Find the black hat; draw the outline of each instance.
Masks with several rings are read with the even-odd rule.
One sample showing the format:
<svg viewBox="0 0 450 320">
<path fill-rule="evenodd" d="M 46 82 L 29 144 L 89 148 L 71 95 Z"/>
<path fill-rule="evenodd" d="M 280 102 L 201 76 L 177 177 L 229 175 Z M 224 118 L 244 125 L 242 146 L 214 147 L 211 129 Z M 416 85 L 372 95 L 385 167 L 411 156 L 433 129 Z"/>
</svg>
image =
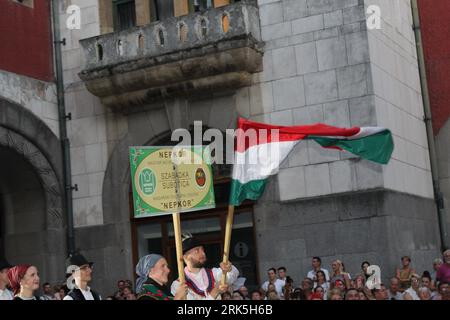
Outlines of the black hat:
<svg viewBox="0 0 450 320">
<path fill-rule="evenodd" d="M 6 259 L 2 257 L 1 259 L 0 257 L 0 270 L 2 270 L 7 268 L 11 268 L 14 267 L 10 264 L 9 263 Z"/>
<path fill-rule="evenodd" d="M 74 265 L 79 267 L 84 265 L 88 265 L 92 266 L 93 264 L 93 262 L 89 262 L 83 255 L 79 254 L 75 254 L 70 257 L 70 265 Z"/>
<path fill-rule="evenodd" d="M 196 238 L 192 236 L 192 234 L 187 233 L 182 235 L 182 246 L 183 254 L 184 254 L 188 251 L 194 248 L 203 245 L 199 243 Z"/>
</svg>

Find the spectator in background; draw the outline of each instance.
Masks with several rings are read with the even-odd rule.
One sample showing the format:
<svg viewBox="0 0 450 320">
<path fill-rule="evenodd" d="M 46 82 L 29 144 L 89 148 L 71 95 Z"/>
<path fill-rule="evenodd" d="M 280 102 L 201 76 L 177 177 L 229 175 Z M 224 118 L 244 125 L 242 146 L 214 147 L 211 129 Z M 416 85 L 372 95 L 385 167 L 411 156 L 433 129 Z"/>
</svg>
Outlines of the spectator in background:
<svg viewBox="0 0 450 320">
<path fill-rule="evenodd" d="M 390 279 L 390 287 L 388 291 L 388 299 L 391 300 L 403 300 L 403 295 L 399 290 L 399 279 L 396 277 L 394 277 Z"/>
<path fill-rule="evenodd" d="M 234 291 L 232 295 L 232 300 L 244 300 L 244 298 L 242 294 L 238 291 Z"/>
<path fill-rule="evenodd" d="M 359 275 L 356 276 L 354 282 L 354 288 L 358 290 L 358 291 L 363 289 L 365 286 L 366 279 L 364 275 L 359 274 Z"/>
<path fill-rule="evenodd" d="M 117 284 L 118 292 L 117 290 L 114 294 L 114 297 L 118 300 L 123 300 L 123 290 L 125 287 L 125 281 L 123 280 L 119 280 L 117 283 Z"/>
<path fill-rule="evenodd" d="M 222 293 L 221 296 L 222 300 L 232 300 L 232 296 L 230 292 L 226 291 Z"/>
<path fill-rule="evenodd" d="M 364 276 L 366 282 L 367 280 L 370 275 L 368 273 L 367 269 L 370 265 L 371 264 L 367 261 L 363 261 L 365 262 L 362 262 L 361 267 L 363 277 Z"/>
<path fill-rule="evenodd" d="M 285 281 L 285 285 L 283 289 L 283 296 L 285 300 L 290 300 L 290 297 L 292 293 L 294 288 L 293 287 L 293 280 L 291 277 L 287 276 Z"/>
<path fill-rule="evenodd" d="M 329 293 L 328 301 L 329 300 L 343 300 L 343 294 L 341 290 L 337 288 L 333 288 Z"/>
<path fill-rule="evenodd" d="M 421 301 L 422 300 L 431 300 L 431 290 L 426 287 L 420 287 L 418 291 L 418 295 Z"/>
<path fill-rule="evenodd" d="M 359 291 L 358 290 L 359 296 L 359 300 L 368 300 L 368 298 L 363 290 Z"/>
<path fill-rule="evenodd" d="M 337 288 L 338 289 L 342 291 L 340 292 L 344 292 L 346 291 L 346 287 L 343 281 L 338 279 L 337 279 L 332 286 L 333 288 Z"/>
<path fill-rule="evenodd" d="M 375 289 L 373 290 L 373 294 L 375 298 L 375 300 L 388 300 L 389 298 L 388 294 L 388 290 L 386 288 L 384 284 L 380 284 L 380 288 L 379 289 Z"/>
<path fill-rule="evenodd" d="M 4 258 L 0 258 L 0 301 L 9 300 L 13 300 L 13 292 L 9 291 L 7 287 L 9 284 L 8 272 L 11 267 L 12 267 Z"/>
<path fill-rule="evenodd" d="M 436 295 L 431 299 L 436 300 L 443 300 L 443 295 L 444 297 L 446 292 L 450 292 L 450 285 L 447 283 L 439 283 L 438 287 L 438 291 Z"/>
<path fill-rule="evenodd" d="M 244 298 L 244 300 L 250 300 L 248 289 L 247 287 L 243 286 L 241 286 L 238 290 Z"/>
<path fill-rule="evenodd" d="M 345 294 L 345 300 L 360 300 L 360 296 L 358 291 L 354 288 L 350 288 Z"/>
<path fill-rule="evenodd" d="M 312 260 L 312 265 L 313 269 L 308 272 L 307 277 L 313 280 L 313 281 L 317 281 L 316 276 L 318 271 L 322 271 L 325 275 L 325 277 L 326 281 L 330 281 L 329 273 L 328 270 L 325 269 L 321 267 L 321 264 L 322 262 L 320 257 L 313 257 Z"/>
<path fill-rule="evenodd" d="M 58 291 L 59 295 L 57 296 L 61 299 L 58 300 L 63 300 L 65 296 L 66 296 L 69 291 L 66 285 L 67 284 L 65 284 L 61 286 Z"/>
<path fill-rule="evenodd" d="M 345 285 L 345 289 L 350 287 L 350 278 L 348 273 L 344 272 L 344 269 L 341 261 L 340 260 L 336 260 L 332 262 L 332 271 L 330 281 L 331 287 L 334 288 L 334 286 L 337 280 L 339 280 Z"/>
<path fill-rule="evenodd" d="M 123 300 L 136 300 L 136 296 L 133 291 L 131 287 L 127 286 L 123 289 Z"/>
<path fill-rule="evenodd" d="M 278 277 L 281 281 L 285 282 L 286 280 L 286 276 L 287 278 L 286 274 L 287 270 L 285 267 L 280 267 L 277 269 L 278 273 Z"/>
<path fill-rule="evenodd" d="M 316 282 L 314 282 L 314 286 L 315 288 L 320 286 L 321 287 L 323 288 L 324 292 L 324 298 L 326 301 L 329 288 L 330 290 L 330 285 L 328 281 L 326 281 L 326 275 L 324 271 L 320 270 L 316 272 Z"/>
<path fill-rule="evenodd" d="M 450 301 L 450 290 L 449 283 L 444 283 L 444 287 L 443 285 L 441 295 L 441 300 L 443 300 Z"/>
<path fill-rule="evenodd" d="M 429 272 L 424 270 L 421 280 L 422 287 L 428 288 L 430 292 L 432 299 L 436 294 L 436 293 L 432 286 L 432 280 Z"/>
<path fill-rule="evenodd" d="M 261 287 L 265 292 L 267 297 L 268 288 L 269 284 L 270 284 L 274 285 L 275 289 L 280 298 L 283 294 L 283 289 L 284 283 L 281 279 L 277 279 L 276 269 L 275 268 L 271 268 L 267 270 L 268 276 L 268 280 L 264 282 Z"/>
<path fill-rule="evenodd" d="M 314 288 L 313 293 L 316 295 L 314 296 L 319 296 L 321 300 L 325 300 L 326 298 L 326 293 L 324 289 L 320 286 L 318 286 Z"/>
<path fill-rule="evenodd" d="M 440 266 L 436 274 L 436 278 L 437 282 L 441 282 L 450 283 L 450 249 L 446 250 L 443 254 L 444 259 L 443 260 L 444 263 Z"/>
<path fill-rule="evenodd" d="M 436 277 L 437 271 L 438 271 L 440 267 L 443 263 L 442 259 L 438 258 L 433 261 L 433 270 L 430 274 L 431 280 L 432 278 L 433 287 L 436 288 Z"/>
<path fill-rule="evenodd" d="M 402 292 L 409 288 L 411 285 L 411 274 L 415 274 L 415 270 L 411 268 L 411 258 L 408 256 L 403 256 L 401 259 L 402 264 L 402 268 L 397 268 L 396 272 L 396 276 L 400 281 L 400 291 Z"/>
<path fill-rule="evenodd" d="M 302 289 L 297 287 L 291 295 L 291 299 L 289 300 L 306 300 L 306 298 L 304 294 Z"/>
<path fill-rule="evenodd" d="M 420 282 L 420 278 L 418 274 L 413 273 L 410 279 L 411 287 L 406 290 L 405 290 L 403 298 L 405 299 L 403 300 L 420 300 L 418 293 L 419 292 Z"/>
<path fill-rule="evenodd" d="M 263 296 L 262 296 L 260 291 L 258 290 L 253 290 L 251 294 L 251 300 L 257 301 L 262 300 L 263 300 Z"/>
<path fill-rule="evenodd" d="M 279 295 L 275 292 L 277 291 L 269 291 L 267 295 L 267 300 L 280 300 L 280 299 Z"/>
<path fill-rule="evenodd" d="M 278 295 L 278 291 L 277 293 L 276 288 L 274 284 L 270 283 L 267 288 L 267 291 L 265 293 L 265 299 L 268 300 L 269 300 L 269 293 L 274 292 Z"/>
<path fill-rule="evenodd" d="M 43 295 L 40 298 L 40 300 L 55 300 L 50 283 L 46 282 L 47 283 L 44 283 L 42 287 L 43 291 Z"/>
<path fill-rule="evenodd" d="M 313 289 L 314 284 L 312 280 L 309 278 L 307 277 L 302 281 L 301 286 L 301 287 L 306 298 L 306 300 L 310 300 Z"/>
<path fill-rule="evenodd" d="M 319 293 L 312 293 L 309 300 L 323 300 L 323 295 Z"/>
</svg>

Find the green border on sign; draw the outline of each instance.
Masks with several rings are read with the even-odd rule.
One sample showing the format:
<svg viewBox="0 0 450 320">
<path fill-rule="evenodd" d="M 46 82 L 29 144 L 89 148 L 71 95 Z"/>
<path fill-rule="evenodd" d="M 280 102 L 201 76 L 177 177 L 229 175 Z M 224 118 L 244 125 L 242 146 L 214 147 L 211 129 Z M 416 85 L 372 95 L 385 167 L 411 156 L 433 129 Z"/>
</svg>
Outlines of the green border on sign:
<svg viewBox="0 0 450 320">
<path fill-rule="evenodd" d="M 147 203 L 141 198 L 136 189 L 135 178 L 136 171 L 139 166 L 149 155 L 162 149 L 174 149 L 174 146 L 150 146 L 146 147 L 130 147 L 130 167 L 133 199 L 134 217 L 139 218 L 171 214 L 174 212 L 170 211 L 162 211 L 159 209 L 153 207 Z M 209 190 L 201 201 L 196 206 L 189 209 L 179 210 L 179 212 L 190 212 L 215 208 L 215 203 L 214 186 L 213 181 L 211 181 Z M 213 179 L 213 174 L 211 166 L 211 160 L 208 146 L 182 146 L 182 148 L 189 149 L 201 157 L 203 161 L 207 166 L 211 179 Z"/>
</svg>

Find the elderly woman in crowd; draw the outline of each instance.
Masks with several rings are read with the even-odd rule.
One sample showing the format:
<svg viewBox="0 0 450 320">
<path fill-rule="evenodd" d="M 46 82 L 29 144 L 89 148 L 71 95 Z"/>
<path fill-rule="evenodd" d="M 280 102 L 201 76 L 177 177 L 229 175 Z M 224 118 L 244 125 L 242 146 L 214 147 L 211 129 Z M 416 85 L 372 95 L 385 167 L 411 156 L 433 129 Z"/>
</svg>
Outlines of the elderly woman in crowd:
<svg viewBox="0 0 450 320">
<path fill-rule="evenodd" d="M 18 265 L 8 270 L 8 276 L 10 283 L 12 289 L 14 294 L 14 300 L 39 300 L 39 298 L 34 295 L 34 292 L 39 289 L 40 285 L 40 280 L 37 268 L 31 265 Z"/>
<path fill-rule="evenodd" d="M 168 276 L 170 272 L 166 259 L 162 256 L 157 254 L 150 254 L 141 258 L 136 267 L 136 272 L 139 277 L 136 283 L 136 292 L 138 295 L 138 300 L 184 300 L 187 294 L 187 286 L 184 282 L 177 290 L 175 296 L 172 295 L 169 287 L 167 286 L 168 282 Z"/>
</svg>

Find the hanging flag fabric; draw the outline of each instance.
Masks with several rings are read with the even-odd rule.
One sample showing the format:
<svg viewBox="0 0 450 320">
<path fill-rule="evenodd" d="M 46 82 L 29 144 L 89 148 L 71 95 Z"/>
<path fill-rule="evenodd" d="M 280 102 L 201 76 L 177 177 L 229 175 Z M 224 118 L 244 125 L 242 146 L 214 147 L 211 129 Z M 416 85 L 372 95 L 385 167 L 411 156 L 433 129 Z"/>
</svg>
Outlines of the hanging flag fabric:
<svg viewBox="0 0 450 320">
<path fill-rule="evenodd" d="M 393 151 L 394 146 L 391 133 L 388 129 L 380 127 L 364 127 L 342 128 L 319 124 L 299 126 L 275 126 L 239 118 L 236 136 L 235 154 L 230 195 L 230 205 L 240 205 L 245 199 L 256 200 L 262 195 L 269 176 L 277 173 L 280 165 L 297 143 L 306 139 L 315 141 L 324 148 L 328 148 L 347 151 L 360 157 L 381 164 L 387 164 Z"/>
</svg>

